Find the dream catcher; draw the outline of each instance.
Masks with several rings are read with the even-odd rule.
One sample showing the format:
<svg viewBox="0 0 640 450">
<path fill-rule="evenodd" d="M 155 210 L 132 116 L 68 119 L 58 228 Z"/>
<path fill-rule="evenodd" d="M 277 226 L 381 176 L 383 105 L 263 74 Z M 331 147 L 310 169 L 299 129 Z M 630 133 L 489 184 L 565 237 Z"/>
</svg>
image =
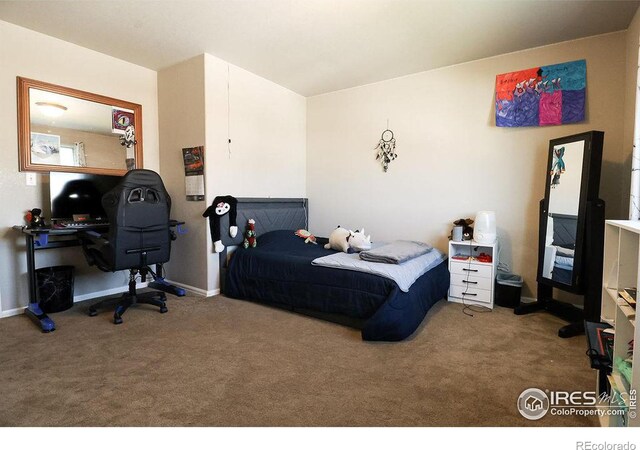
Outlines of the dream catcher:
<svg viewBox="0 0 640 450">
<path fill-rule="evenodd" d="M 124 134 L 120 136 L 121 145 L 127 149 L 126 166 L 128 171 L 135 169 L 135 160 L 133 156 L 133 146 L 138 144 L 135 138 L 135 130 L 133 125 L 129 125 L 124 129 Z"/>
<path fill-rule="evenodd" d="M 554 148 L 553 153 L 552 166 L 550 171 L 551 181 L 551 188 L 555 188 L 556 186 L 560 184 L 560 176 L 566 171 L 565 164 L 563 159 L 565 151 L 565 146 L 558 148 Z"/>
<path fill-rule="evenodd" d="M 128 125 L 124 131 L 124 134 L 120 136 L 121 145 L 127 147 L 125 148 L 130 148 L 137 144 L 137 142 L 135 138 L 135 130 L 133 125 Z"/>
<path fill-rule="evenodd" d="M 393 132 L 387 128 L 381 135 L 381 139 L 378 144 L 375 150 L 379 150 L 375 159 L 380 161 L 383 167 L 383 171 L 387 172 L 389 163 L 397 158 L 397 154 L 395 153 L 396 141 Z"/>
</svg>

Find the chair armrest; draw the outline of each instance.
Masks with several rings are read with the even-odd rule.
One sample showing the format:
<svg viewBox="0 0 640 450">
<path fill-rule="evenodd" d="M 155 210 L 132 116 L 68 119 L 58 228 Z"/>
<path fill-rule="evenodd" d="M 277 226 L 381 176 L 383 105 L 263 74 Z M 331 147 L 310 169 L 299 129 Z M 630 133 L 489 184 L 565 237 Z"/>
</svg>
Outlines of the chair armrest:
<svg viewBox="0 0 640 450">
<path fill-rule="evenodd" d="M 176 233 L 172 230 L 170 230 L 170 234 L 171 238 L 172 241 L 177 239 L 177 235 L 180 234 L 184 234 L 187 232 L 182 226 L 187 222 L 170 219 L 169 224 L 170 228 L 176 228 Z"/>
</svg>

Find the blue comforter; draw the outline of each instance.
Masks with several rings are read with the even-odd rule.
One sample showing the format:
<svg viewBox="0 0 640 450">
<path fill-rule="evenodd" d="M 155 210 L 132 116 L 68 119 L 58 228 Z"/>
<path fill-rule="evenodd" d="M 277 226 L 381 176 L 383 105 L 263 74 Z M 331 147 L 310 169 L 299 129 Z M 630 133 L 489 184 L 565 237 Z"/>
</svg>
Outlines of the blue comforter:
<svg viewBox="0 0 640 450">
<path fill-rule="evenodd" d="M 315 266 L 310 263 L 313 259 L 335 253 L 322 247 L 325 240 L 319 239 L 318 245 L 305 244 L 303 239 L 295 236 L 293 230 L 279 230 L 259 236 L 257 248 L 237 249 L 230 262 L 225 281 L 225 296 L 262 302 L 295 310 L 310 310 L 322 313 L 337 314 L 356 319 L 362 319 L 364 323 L 361 329 L 363 340 L 395 341 L 405 339 L 416 330 L 433 304 L 445 297 L 449 284 L 449 276 L 446 260 L 420 277 L 406 293 L 401 291 L 396 283 L 389 279 L 366 273 Z"/>
</svg>

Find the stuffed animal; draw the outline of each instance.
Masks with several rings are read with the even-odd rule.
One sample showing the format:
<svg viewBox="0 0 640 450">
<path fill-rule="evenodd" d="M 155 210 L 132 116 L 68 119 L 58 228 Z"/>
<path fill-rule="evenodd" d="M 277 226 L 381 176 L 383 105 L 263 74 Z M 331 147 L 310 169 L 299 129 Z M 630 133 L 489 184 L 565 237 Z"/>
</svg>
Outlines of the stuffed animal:
<svg viewBox="0 0 640 450">
<path fill-rule="evenodd" d="M 300 229 L 295 232 L 295 235 L 304 239 L 305 239 L 305 243 L 308 243 L 317 244 L 316 239 L 317 238 L 308 231 L 304 229 Z"/>
<path fill-rule="evenodd" d="M 329 237 L 329 242 L 323 247 L 326 249 L 331 249 L 344 252 L 348 252 L 349 248 L 348 238 L 350 237 L 351 231 L 345 228 L 339 226 L 334 230 L 333 230 Z"/>
<path fill-rule="evenodd" d="M 203 214 L 203 217 L 208 217 L 209 221 L 211 236 L 214 243 L 214 248 L 215 252 L 222 252 L 225 247 L 222 243 L 221 239 L 220 218 L 229 212 L 229 234 L 233 239 L 237 234 L 238 228 L 236 223 L 237 211 L 237 200 L 233 197 L 229 195 L 225 196 L 218 196 L 214 198 L 212 205 L 207 208 Z"/>
<path fill-rule="evenodd" d="M 366 237 L 364 228 L 361 230 L 357 230 L 351 233 L 350 237 L 348 239 L 350 250 L 357 252 L 369 250 L 371 249 L 371 239 L 370 235 Z"/>
<path fill-rule="evenodd" d="M 250 247 L 254 249 L 257 245 L 257 239 L 255 229 L 255 219 L 249 219 L 245 231 L 245 237 L 243 242 L 243 246 L 245 249 Z"/>
<path fill-rule="evenodd" d="M 331 234 L 329 237 L 329 243 L 324 246 L 325 249 L 331 249 L 348 253 L 352 253 L 371 248 L 370 236 L 364 236 L 364 228 L 361 232 L 357 230 L 354 232 L 345 228 L 338 226 Z"/>
<path fill-rule="evenodd" d="M 44 219 L 41 214 L 42 214 L 42 210 L 38 208 L 34 208 L 25 215 L 25 219 L 29 224 L 29 228 L 33 228 L 44 227 L 46 226 Z"/>
<path fill-rule="evenodd" d="M 472 219 L 468 218 L 466 219 L 461 219 L 454 221 L 454 225 L 463 227 L 463 240 L 472 240 L 473 238 L 473 229 L 471 226 L 474 222 Z"/>
</svg>

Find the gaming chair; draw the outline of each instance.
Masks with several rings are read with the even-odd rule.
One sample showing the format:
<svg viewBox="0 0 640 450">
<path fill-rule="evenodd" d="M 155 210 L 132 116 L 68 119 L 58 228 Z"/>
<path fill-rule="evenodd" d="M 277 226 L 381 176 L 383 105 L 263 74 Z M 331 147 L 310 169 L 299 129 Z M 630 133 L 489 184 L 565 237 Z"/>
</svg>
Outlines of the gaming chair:
<svg viewBox="0 0 640 450">
<path fill-rule="evenodd" d="M 89 315 L 95 316 L 99 307 L 115 305 L 114 324 L 122 323 L 122 315 L 130 306 L 141 303 L 159 306 L 161 314 L 168 312 L 165 293 L 156 291 L 141 293 L 136 293 L 136 278 L 139 273 L 143 281 L 149 272 L 156 277 L 148 265 L 166 263 L 170 257 L 171 242 L 176 236 L 171 230 L 170 217 L 171 200 L 159 175 L 151 170 L 137 169 L 128 172 L 117 186 L 102 197 L 102 204 L 109 222 L 108 232 L 104 234 L 88 231 L 83 232 L 80 237 L 87 262 L 106 272 L 113 272 L 125 269 L 129 270 L 129 290 L 120 298 L 104 300 L 90 306 Z"/>
</svg>

